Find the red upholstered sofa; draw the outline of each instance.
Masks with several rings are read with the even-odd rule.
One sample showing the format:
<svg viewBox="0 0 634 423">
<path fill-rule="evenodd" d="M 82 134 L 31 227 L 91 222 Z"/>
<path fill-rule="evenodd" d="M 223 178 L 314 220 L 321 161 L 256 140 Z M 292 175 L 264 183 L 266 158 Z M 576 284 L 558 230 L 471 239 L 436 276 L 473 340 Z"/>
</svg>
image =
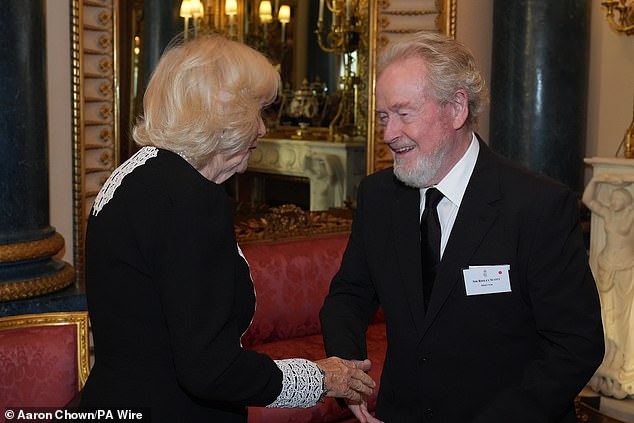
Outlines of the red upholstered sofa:
<svg viewBox="0 0 634 423">
<path fill-rule="evenodd" d="M 325 357 L 319 321 L 319 312 L 329 288 L 330 281 L 338 269 L 348 238 L 347 232 L 333 235 L 322 235 L 316 238 L 241 244 L 243 252 L 249 263 L 257 295 L 257 304 L 254 320 L 242 339 L 244 347 L 266 354 L 275 359 L 300 357 L 315 360 Z M 272 409 L 253 407 L 249 409 L 249 423 L 272 422 L 333 422 L 356 421 L 349 410 L 341 408 L 333 398 L 327 398 L 325 402 L 308 409 Z M 385 326 L 380 313 L 370 326 L 367 336 L 368 353 L 373 365 L 370 373 L 378 385 L 386 350 Z M 376 390 L 369 402 L 370 411 L 375 409 Z"/>
<path fill-rule="evenodd" d="M 89 372 L 88 312 L 75 312 L 67 311 L 13 316 L 0 318 L 0 411 L 4 417 L 0 417 L 0 422 L 4 422 L 5 408 L 44 407 L 64 407 L 79 392 L 86 380 Z"/>
</svg>

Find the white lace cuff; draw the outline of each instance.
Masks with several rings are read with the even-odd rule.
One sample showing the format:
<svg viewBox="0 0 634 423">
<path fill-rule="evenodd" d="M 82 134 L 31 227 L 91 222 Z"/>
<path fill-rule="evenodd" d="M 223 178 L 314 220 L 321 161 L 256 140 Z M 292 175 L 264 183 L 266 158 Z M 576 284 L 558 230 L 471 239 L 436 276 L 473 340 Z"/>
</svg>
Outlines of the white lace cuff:
<svg viewBox="0 0 634 423">
<path fill-rule="evenodd" d="M 276 400 L 267 406 L 269 408 L 306 408 L 314 406 L 321 398 L 323 386 L 323 376 L 316 364 L 310 361 L 303 359 L 287 359 L 285 360 L 275 360 L 276 365 L 279 367 L 283 374 L 282 391 Z"/>
</svg>

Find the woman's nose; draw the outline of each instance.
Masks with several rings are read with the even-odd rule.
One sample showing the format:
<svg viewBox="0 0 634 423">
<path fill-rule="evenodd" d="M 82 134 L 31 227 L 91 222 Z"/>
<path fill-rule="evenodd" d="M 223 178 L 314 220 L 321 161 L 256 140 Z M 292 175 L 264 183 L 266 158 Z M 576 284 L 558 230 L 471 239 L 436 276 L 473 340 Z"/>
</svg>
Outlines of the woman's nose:
<svg viewBox="0 0 634 423">
<path fill-rule="evenodd" d="M 266 126 L 262 117 L 260 115 L 258 118 L 258 137 L 263 137 L 266 133 Z"/>
</svg>

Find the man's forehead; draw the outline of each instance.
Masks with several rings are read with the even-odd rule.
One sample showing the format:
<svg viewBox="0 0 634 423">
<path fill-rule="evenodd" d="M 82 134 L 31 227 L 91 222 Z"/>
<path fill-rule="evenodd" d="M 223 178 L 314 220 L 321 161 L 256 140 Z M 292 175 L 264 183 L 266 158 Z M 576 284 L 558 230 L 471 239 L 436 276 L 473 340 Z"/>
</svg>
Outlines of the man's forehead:
<svg viewBox="0 0 634 423">
<path fill-rule="evenodd" d="M 387 74 L 400 73 L 407 73 L 423 75 L 427 72 L 427 65 L 424 59 L 420 57 L 414 56 L 408 56 L 397 59 L 388 65 L 383 68 L 378 75 L 379 80 L 383 76 Z"/>
<path fill-rule="evenodd" d="M 376 105 L 377 109 L 401 110 L 404 109 L 418 109 L 425 100 L 423 85 L 404 80 L 402 84 L 398 82 L 391 84 L 385 84 L 381 86 L 377 83 L 376 96 Z"/>
</svg>

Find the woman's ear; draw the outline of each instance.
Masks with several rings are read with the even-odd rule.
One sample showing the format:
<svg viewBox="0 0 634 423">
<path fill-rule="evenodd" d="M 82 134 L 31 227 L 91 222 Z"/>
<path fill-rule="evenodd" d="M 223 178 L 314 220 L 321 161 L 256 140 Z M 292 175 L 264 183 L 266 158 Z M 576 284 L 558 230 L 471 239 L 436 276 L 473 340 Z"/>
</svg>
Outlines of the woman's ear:
<svg viewBox="0 0 634 423">
<path fill-rule="evenodd" d="M 453 128 L 457 130 L 463 127 L 467 120 L 469 113 L 468 95 L 464 89 L 460 89 L 455 92 L 451 103 L 451 107 L 453 112 Z"/>
</svg>

